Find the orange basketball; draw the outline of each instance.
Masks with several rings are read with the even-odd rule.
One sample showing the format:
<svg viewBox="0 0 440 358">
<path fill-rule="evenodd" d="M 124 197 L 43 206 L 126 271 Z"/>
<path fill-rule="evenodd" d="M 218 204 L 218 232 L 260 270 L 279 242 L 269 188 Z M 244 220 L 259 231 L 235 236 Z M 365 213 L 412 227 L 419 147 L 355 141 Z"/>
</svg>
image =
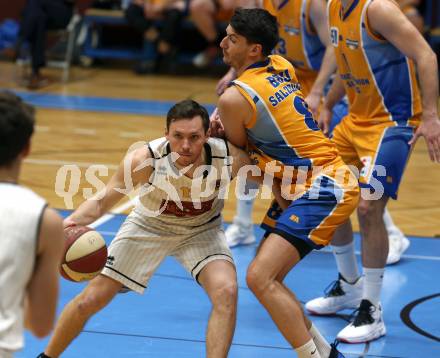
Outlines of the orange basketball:
<svg viewBox="0 0 440 358">
<path fill-rule="evenodd" d="M 65 245 L 65 250 L 60 270 L 62 276 L 68 280 L 76 282 L 90 280 L 99 274 L 105 265 L 107 258 L 107 249 L 104 238 L 96 231 L 91 228 L 84 226 L 72 226 L 65 229 L 66 240 Z"/>
</svg>

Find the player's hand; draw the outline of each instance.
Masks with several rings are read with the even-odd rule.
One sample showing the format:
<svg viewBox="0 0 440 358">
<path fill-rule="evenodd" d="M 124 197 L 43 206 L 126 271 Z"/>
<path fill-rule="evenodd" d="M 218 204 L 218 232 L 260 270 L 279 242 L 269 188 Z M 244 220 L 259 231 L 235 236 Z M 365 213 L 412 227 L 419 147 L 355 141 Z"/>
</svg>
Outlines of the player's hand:
<svg viewBox="0 0 440 358">
<path fill-rule="evenodd" d="M 328 136 L 329 134 L 329 130 L 332 117 L 332 112 L 328 107 L 324 106 L 323 106 L 320 112 L 318 120 L 318 125 L 325 135 Z"/>
<path fill-rule="evenodd" d="M 321 101 L 322 96 L 321 93 L 315 92 L 311 92 L 305 99 L 306 102 L 308 106 L 308 108 L 312 113 L 315 118 L 317 117 L 319 113 L 318 112 Z"/>
<path fill-rule="evenodd" d="M 409 145 L 414 145 L 419 137 L 422 136 L 424 137 L 428 147 L 429 155 L 431 160 L 435 162 L 440 163 L 440 120 L 436 117 L 429 118 L 424 118 L 416 131 L 413 136 L 413 137 L 409 143 Z"/>
<path fill-rule="evenodd" d="M 216 88 L 216 92 L 219 97 L 225 90 L 228 86 L 230 82 L 234 80 L 236 77 L 235 71 L 232 67 L 219 81 L 217 84 Z"/>
<path fill-rule="evenodd" d="M 63 226 L 64 230 L 70 227 L 76 226 L 77 224 L 77 223 L 68 217 L 67 218 L 63 220 Z"/>
<path fill-rule="evenodd" d="M 211 136 L 214 137 L 224 138 L 225 134 L 224 126 L 223 125 L 221 121 L 220 117 L 218 113 L 218 109 L 216 108 L 210 117 L 210 124 Z"/>
<path fill-rule="evenodd" d="M 284 210 L 290 206 L 291 202 L 291 201 L 284 198 L 283 193 L 281 186 L 281 181 L 278 179 L 274 179 L 273 184 L 272 191 L 274 195 L 275 199 L 282 210 Z"/>
</svg>

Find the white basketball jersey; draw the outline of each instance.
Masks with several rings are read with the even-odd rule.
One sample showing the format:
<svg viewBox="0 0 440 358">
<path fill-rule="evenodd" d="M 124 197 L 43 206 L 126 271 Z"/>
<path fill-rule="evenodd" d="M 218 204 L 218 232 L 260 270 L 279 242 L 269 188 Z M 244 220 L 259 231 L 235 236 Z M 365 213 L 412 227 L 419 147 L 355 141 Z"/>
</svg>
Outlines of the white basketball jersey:
<svg viewBox="0 0 440 358">
<path fill-rule="evenodd" d="M 23 348 L 23 307 L 26 289 L 33 271 L 38 246 L 39 226 L 46 203 L 43 199 L 28 189 L 14 184 L 0 182 L 0 313 L 0 349 L 15 351 Z"/>
<path fill-rule="evenodd" d="M 149 183 L 142 187 L 137 204 L 133 210 L 134 214 L 151 224 L 168 229 L 172 232 L 180 233 L 179 227 L 198 227 L 219 218 L 223 207 L 222 191 L 226 190 L 231 178 L 231 166 L 227 144 L 223 139 L 210 138 L 204 147 L 206 161 L 206 165 L 196 168 L 192 179 L 184 175 L 185 169 L 178 170 L 174 164 L 176 158 L 175 153 L 171 153 L 169 144 L 166 138 L 161 138 L 148 143 L 148 147 L 153 158 L 154 171 L 149 179 Z"/>
</svg>

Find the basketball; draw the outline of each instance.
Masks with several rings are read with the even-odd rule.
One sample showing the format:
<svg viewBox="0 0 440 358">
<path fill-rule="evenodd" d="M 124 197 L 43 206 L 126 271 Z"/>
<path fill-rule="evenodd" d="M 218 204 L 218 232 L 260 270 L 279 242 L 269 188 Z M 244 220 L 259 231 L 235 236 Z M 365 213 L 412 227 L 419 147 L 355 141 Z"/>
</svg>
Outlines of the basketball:
<svg viewBox="0 0 440 358">
<path fill-rule="evenodd" d="M 63 277 L 68 280 L 76 282 L 90 280 L 99 274 L 105 265 L 107 258 L 107 248 L 103 237 L 96 231 L 86 226 L 73 226 L 65 229 L 66 238 L 64 255 L 60 270 Z"/>
</svg>

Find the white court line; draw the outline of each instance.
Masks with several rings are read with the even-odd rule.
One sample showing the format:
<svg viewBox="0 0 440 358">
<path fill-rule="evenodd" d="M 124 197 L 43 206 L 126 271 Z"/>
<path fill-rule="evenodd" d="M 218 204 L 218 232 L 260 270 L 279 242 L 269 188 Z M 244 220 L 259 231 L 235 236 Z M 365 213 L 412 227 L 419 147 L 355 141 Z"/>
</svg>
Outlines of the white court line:
<svg viewBox="0 0 440 358">
<path fill-rule="evenodd" d="M 116 214 L 119 214 L 131 207 L 134 206 L 137 196 L 136 197 L 125 203 L 115 208 L 110 214 L 106 214 L 88 226 L 92 228 L 96 228 L 101 225 L 109 221 L 114 218 Z M 116 235 L 116 232 L 112 233 Z"/>
<path fill-rule="evenodd" d="M 108 168 L 108 169 L 115 170 L 118 168 L 118 165 L 110 164 L 95 163 L 87 162 L 72 162 L 60 160 L 56 160 L 36 159 L 29 158 L 24 160 L 24 162 L 29 164 L 44 165 L 62 166 L 65 165 L 75 165 L 79 167 L 83 167 L 87 168 L 93 165 L 102 165 Z"/>
<path fill-rule="evenodd" d="M 95 136 L 96 135 L 96 131 L 95 129 L 81 128 L 74 128 L 73 131 L 74 133 L 79 134 L 91 136 Z"/>
</svg>

